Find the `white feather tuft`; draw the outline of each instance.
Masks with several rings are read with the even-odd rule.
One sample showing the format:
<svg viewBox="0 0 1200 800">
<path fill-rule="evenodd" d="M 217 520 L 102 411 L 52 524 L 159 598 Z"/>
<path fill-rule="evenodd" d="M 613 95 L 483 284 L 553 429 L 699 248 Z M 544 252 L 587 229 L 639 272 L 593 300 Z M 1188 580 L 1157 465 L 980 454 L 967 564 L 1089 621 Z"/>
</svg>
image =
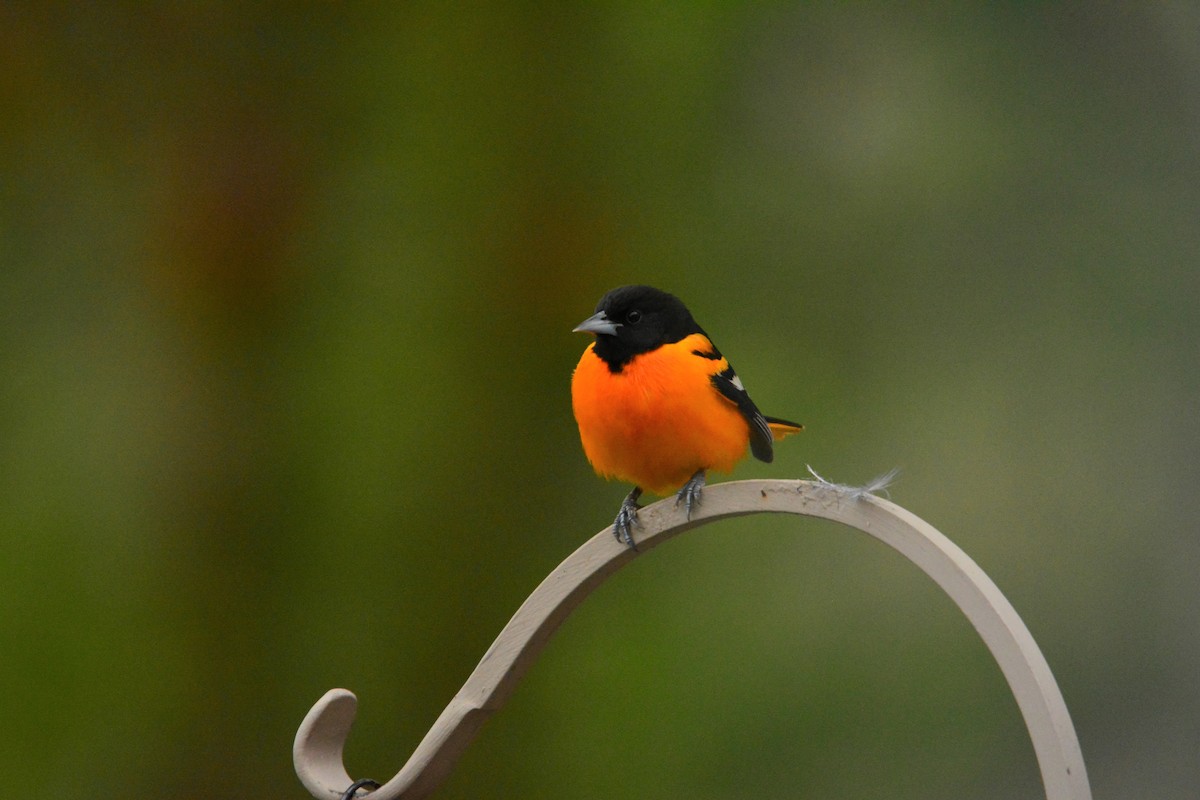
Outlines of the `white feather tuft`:
<svg viewBox="0 0 1200 800">
<path fill-rule="evenodd" d="M 836 483 L 827 480 L 818 474 L 811 466 L 807 465 L 808 471 L 822 488 L 837 492 L 840 495 L 852 500 L 858 500 L 865 496 L 881 494 L 890 498 L 888 489 L 899 473 L 899 468 L 895 468 L 869 481 L 864 486 L 854 486 Z"/>
</svg>

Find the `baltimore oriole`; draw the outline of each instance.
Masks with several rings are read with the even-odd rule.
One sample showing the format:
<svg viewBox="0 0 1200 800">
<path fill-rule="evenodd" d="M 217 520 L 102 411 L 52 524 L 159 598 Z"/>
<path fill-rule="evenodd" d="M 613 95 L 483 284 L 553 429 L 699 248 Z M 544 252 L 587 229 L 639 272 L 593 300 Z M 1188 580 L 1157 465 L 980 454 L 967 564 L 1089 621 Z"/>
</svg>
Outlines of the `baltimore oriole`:
<svg viewBox="0 0 1200 800">
<path fill-rule="evenodd" d="M 623 502 L 614 522 L 614 536 L 636 550 L 631 528 L 637 525 L 638 500 L 645 488 L 663 496 L 677 490 L 676 504 L 684 503 L 688 517 L 699 504 L 707 470 L 728 472 L 745 456 L 747 445 L 757 459 L 769 463 L 773 458 L 773 440 L 803 430 L 803 425 L 762 415 L 734 371 L 679 298 L 649 286 L 632 285 L 613 289 L 600 300 L 595 313 L 573 330 L 595 334 L 595 341 L 586 348 L 572 378 L 573 407 L 585 453 L 598 475 L 635 484 Z"/>
</svg>

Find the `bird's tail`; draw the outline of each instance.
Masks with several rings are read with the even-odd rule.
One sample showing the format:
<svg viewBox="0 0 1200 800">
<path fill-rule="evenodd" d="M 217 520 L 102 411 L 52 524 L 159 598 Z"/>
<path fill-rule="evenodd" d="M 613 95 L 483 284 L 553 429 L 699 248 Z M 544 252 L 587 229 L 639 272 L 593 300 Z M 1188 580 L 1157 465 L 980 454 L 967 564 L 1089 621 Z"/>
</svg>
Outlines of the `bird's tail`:
<svg viewBox="0 0 1200 800">
<path fill-rule="evenodd" d="M 777 441 L 795 433 L 801 432 L 805 427 L 801 424 L 771 417 L 765 418 L 772 433 L 773 439 Z"/>
</svg>

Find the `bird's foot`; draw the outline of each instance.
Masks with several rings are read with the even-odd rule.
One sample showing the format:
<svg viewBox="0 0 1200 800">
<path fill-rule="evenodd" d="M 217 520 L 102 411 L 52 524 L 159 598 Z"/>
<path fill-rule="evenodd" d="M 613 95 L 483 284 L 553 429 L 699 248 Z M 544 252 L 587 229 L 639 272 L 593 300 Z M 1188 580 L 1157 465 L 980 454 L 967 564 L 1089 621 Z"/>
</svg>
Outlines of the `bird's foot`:
<svg viewBox="0 0 1200 800">
<path fill-rule="evenodd" d="M 615 538 L 636 551 L 637 547 L 632 536 L 632 528 L 642 526 L 638 517 L 639 506 L 637 501 L 642 492 L 641 487 L 636 487 L 624 498 L 614 523 L 613 530 Z"/>
<path fill-rule="evenodd" d="M 706 482 L 705 471 L 699 469 L 677 493 L 676 498 L 676 507 L 683 503 L 686 511 L 687 519 L 691 518 L 692 514 L 700 505 L 702 492 Z"/>
</svg>

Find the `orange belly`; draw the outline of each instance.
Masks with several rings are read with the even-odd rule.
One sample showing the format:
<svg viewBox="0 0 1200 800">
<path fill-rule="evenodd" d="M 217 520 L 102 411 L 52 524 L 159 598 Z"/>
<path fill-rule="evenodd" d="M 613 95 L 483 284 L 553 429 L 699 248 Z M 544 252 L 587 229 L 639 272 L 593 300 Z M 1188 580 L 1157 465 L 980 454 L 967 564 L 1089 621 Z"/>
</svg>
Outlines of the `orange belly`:
<svg viewBox="0 0 1200 800">
<path fill-rule="evenodd" d="M 746 455 L 750 428 L 733 403 L 719 394 L 708 377 L 726 364 L 692 355 L 692 349 L 705 349 L 706 340 L 696 335 L 633 358 L 620 373 L 612 374 L 590 345 L 585 351 L 572 377 L 573 406 L 585 454 L 597 472 L 605 477 L 623 480 L 662 495 L 678 490 L 697 470 L 729 471 Z"/>
</svg>

